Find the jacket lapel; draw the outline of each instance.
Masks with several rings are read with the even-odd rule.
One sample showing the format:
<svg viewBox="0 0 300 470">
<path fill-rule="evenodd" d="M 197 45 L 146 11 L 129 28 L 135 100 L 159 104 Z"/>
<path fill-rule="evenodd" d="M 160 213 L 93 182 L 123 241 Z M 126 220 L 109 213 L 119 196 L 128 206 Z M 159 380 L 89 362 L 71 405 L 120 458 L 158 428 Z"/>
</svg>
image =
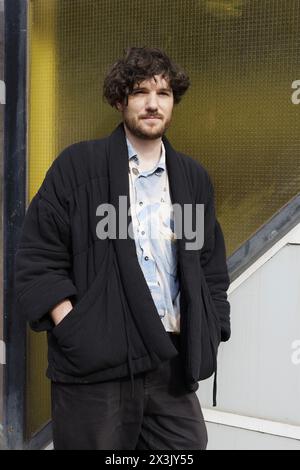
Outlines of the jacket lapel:
<svg viewBox="0 0 300 470">
<path fill-rule="evenodd" d="M 177 351 L 166 333 L 158 314 L 150 292 L 137 258 L 134 239 L 128 236 L 124 238 L 119 238 L 120 220 L 120 213 L 119 196 L 125 196 L 124 200 L 126 228 L 132 223 L 131 217 L 128 212 L 130 204 L 128 170 L 128 158 L 127 147 L 123 123 L 121 123 L 109 137 L 107 150 L 110 186 L 110 203 L 115 208 L 116 218 L 116 230 L 117 238 L 113 240 L 125 294 L 129 304 L 131 313 L 148 349 L 153 355 L 155 361 L 168 359 L 176 355 Z M 182 163 L 166 137 L 162 137 L 166 150 L 166 162 L 169 179 L 171 201 L 181 205 L 191 203 L 191 197 L 188 191 L 188 186 Z M 178 251 L 180 259 L 184 258 L 185 244 L 184 236 L 178 243 Z"/>
<path fill-rule="evenodd" d="M 166 159 L 169 178 L 170 194 L 173 205 L 178 204 L 181 208 L 181 216 L 174 212 L 175 222 L 175 229 L 181 226 L 180 236 L 177 240 L 178 248 L 178 256 L 181 296 L 181 333 L 183 333 L 185 316 L 187 315 L 188 306 L 192 301 L 192 299 L 198 297 L 199 291 L 199 282 L 198 275 L 200 264 L 200 259 L 197 251 L 187 249 L 188 244 L 195 242 L 195 238 L 187 238 L 184 225 L 187 221 L 182 220 L 188 215 L 183 212 L 186 205 L 192 207 L 192 226 L 188 228 L 195 233 L 196 227 L 196 202 L 189 190 L 190 185 L 184 163 L 182 159 L 173 148 L 166 137 L 164 135 L 163 140 L 166 150 Z"/>
</svg>

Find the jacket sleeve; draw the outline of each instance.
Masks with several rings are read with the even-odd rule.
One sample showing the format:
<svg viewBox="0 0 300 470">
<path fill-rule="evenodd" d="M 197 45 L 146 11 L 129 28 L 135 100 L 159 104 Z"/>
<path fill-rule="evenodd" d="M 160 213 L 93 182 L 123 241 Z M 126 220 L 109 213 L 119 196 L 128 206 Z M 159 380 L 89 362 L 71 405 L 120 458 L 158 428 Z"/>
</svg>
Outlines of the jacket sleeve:
<svg viewBox="0 0 300 470">
<path fill-rule="evenodd" d="M 200 253 L 200 259 L 205 278 L 220 320 L 221 328 L 221 341 L 228 341 L 231 335 L 230 316 L 230 305 L 227 299 L 227 293 L 230 283 L 226 260 L 226 251 L 223 233 L 215 214 L 214 191 L 210 178 L 209 177 L 208 194 L 209 194 L 207 203 L 205 207 L 204 226 L 204 244 Z"/>
<path fill-rule="evenodd" d="M 49 169 L 43 184 L 31 201 L 28 207 L 23 224 L 15 260 L 15 277 L 16 307 L 18 314 L 25 316 L 33 330 L 40 331 L 51 329 L 54 325 L 48 311 L 64 299 L 76 295 L 77 291 L 71 279 L 70 228 L 67 212 L 61 203 L 59 195 L 61 190 L 57 186 L 57 180 L 51 186 L 51 181 L 56 178 Z"/>
</svg>

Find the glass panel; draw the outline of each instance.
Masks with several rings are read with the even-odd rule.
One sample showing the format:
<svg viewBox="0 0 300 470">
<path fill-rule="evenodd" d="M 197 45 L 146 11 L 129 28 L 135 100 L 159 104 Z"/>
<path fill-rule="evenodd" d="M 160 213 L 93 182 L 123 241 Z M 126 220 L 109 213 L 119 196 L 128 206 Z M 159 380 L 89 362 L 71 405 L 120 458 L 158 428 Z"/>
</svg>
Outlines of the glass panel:
<svg viewBox="0 0 300 470">
<path fill-rule="evenodd" d="M 228 256 L 299 191 L 300 167 L 299 107 L 292 100 L 292 83 L 300 77 L 298 58 L 300 53 L 300 3 L 295 0 L 280 1 L 266 0 L 190 0 L 186 2 L 179 0 L 98 0 L 31 0 L 30 30 L 29 155 L 29 187 L 30 198 L 35 194 L 50 163 L 64 147 L 76 141 L 104 136 L 111 132 L 120 120 L 118 113 L 102 101 L 102 81 L 109 66 L 129 45 L 148 45 L 161 47 L 190 74 L 192 87 L 175 110 L 173 123 L 167 134 L 175 148 L 194 157 L 208 169 L 215 183 L 217 214 L 225 234 Z M 43 379 L 46 357 L 41 351 L 44 340 L 43 335 L 29 335 L 29 430 L 35 430 L 49 415 L 49 395 Z"/>
<path fill-rule="evenodd" d="M 162 47 L 189 72 L 193 86 L 175 111 L 174 120 L 168 134 L 175 148 L 193 156 L 207 167 L 213 178 L 216 187 L 217 211 L 225 233 L 228 256 L 299 191 L 300 165 L 299 107 L 292 103 L 292 82 L 299 78 L 300 28 L 300 3 L 293 0 L 282 2 L 270 0 L 230 0 L 226 1 L 200 0 L 128 1 L 111 0 L 98 2 L 93 0 L 78 0 L 71 3 L 60 0 L 58 10 L 58 74 L 59 112 L 57 138 L 62 147 L 76 140 L 106 135 L 119 120 L 119 115 L 100 100 L 102 80 L 108 66 L 121 54 L 124 47 L 131 45 L 150 45 Z"/>
</svg>

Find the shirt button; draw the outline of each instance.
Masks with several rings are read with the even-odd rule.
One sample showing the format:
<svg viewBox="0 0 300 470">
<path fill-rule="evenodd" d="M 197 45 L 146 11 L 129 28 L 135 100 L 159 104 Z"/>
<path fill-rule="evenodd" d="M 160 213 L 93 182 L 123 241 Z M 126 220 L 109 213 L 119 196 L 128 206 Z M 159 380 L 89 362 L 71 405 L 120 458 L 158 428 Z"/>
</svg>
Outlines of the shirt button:
<svg viewBox="0 0 300 470">
<path fill-rule="evenodd" d="M 140 200 L 139 205 L 142 206 L 143 204 L 142 200 L 141 202 Z"/>
<path fill-rule="evenodd" d="M 141 234 L 144 235 L 145 233 L 145 231 L 141 231 Z"/>
<path fill-rule="evenodd" d="M 150 259 L 148 258 L 150 257 L 146 256 L 143 258 L 147 261 Z"/>
<path fill-rule="evenodd" d="M 161 202 L 164 202 L 164 200 L 165 199 L 161 198 Z"/>
<path fill-rule="evenodd" d="M 136 175 L 140 174 L 139 173 L 138 169 L 136 168 L 132 168 L 132 172 Z"/>
</svg>

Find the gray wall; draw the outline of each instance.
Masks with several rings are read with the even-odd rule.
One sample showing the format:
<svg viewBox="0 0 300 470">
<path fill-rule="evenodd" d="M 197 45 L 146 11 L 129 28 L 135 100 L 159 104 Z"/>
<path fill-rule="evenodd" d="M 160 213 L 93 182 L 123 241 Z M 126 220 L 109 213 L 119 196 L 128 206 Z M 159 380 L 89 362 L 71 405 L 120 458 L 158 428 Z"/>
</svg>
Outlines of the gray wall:
<svg viewBox="0 0 300 470">
<path fill-rule="evenodd" d="M 247 416 L 276 424 L 291 425 L 300 440 L 300 365 L 291 359 L 295 351 L 292 346 L 300 337 L 300 246 L 295 244 L 287 244 L 272 257 L 231 293 L 230 298 L 232 309 L 232 340 L 228 343 L 222 343 L 220 347 L 218 382 L 218 410 L 227 413 L 244 417 L 247 424 Z M 224 447 L 237 449 L 244 446 L 258 448 L 265 446 L 276 449 L 279 441 L 282 446 L 300 448 L 300 442 L 278 437 L 215 424 L 210 424 L 210 448 Z M 203 408 L 210 408 L 212 403 L 212 379 L 200 383 L 199 398 Z"/>
</svg>

